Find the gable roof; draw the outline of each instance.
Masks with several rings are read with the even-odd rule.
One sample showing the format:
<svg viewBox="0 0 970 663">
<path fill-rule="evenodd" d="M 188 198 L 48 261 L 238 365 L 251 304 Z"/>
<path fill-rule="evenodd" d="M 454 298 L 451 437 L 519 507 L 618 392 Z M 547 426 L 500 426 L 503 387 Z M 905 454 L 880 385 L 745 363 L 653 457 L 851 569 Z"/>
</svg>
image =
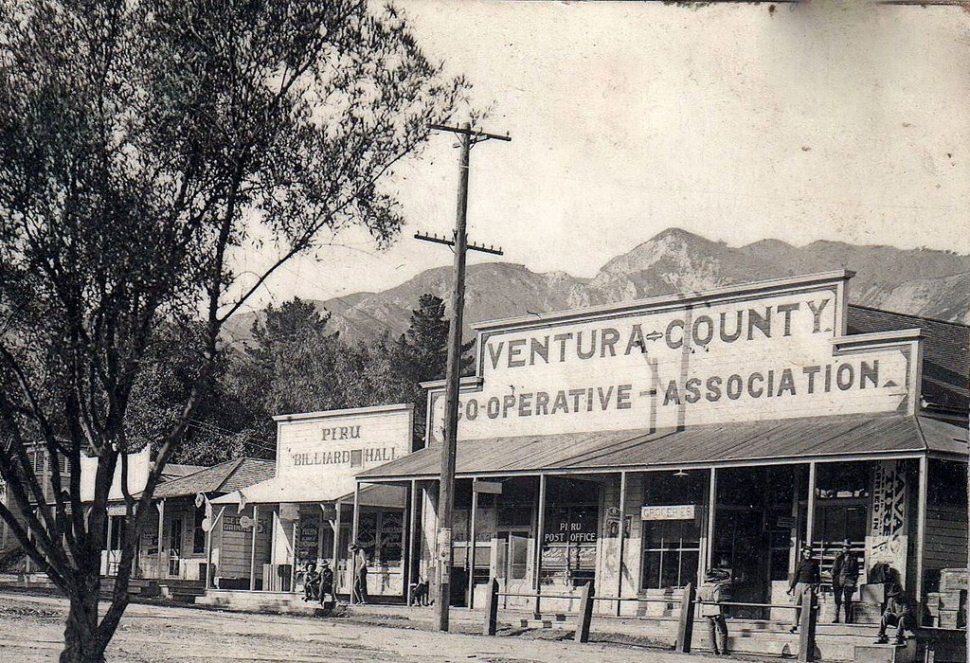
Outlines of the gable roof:
<svg viewBox="0 0 970 663">
<path fill-rule="evenodd" d="M 195 495 L 199 493 L 228 493 L 271 478 L 275 473 L 275 461 L 250 458 L 239 458 L 219 464 L 159 485 L 155 491 L 154 498 L 165 498 Z"/>
<path fill-rule="evenodd" d="M 970 333 L 970 326 L 854 305 L 849 305 L 847 319 L 847 334 L 854 334 L 919 328 L 924 338 L 921 395 L 926 404 L 925 409 L 955 410 L 965 414 L 970 408 Z"/>
</svg>

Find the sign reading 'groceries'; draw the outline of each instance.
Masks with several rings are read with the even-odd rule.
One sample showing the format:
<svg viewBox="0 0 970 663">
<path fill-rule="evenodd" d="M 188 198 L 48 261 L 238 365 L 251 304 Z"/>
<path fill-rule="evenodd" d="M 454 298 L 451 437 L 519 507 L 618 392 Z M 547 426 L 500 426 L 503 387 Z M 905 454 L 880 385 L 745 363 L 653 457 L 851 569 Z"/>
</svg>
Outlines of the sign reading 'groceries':
<svg viewBox="0 0 970 663">
<path fill-rule="evenodd" d="M 480 335 L 480 391 L 465 390 L 460 400 L 460 436 L 467 438 L 667 427 L 759 419 L 895 411 L 906 408 L 911 394 L 917 346 L 915 340 L 884 338 L 846 344 L 853 337 L 840 337 L 845 311 L 841 278 L 808 286 L 792 281 L 787 285 L 693 300 L 689 306 L 671 301 L 598 313 L 586 320 L 576 317 L 541 325 L 523 323 L 492 327 Z M 433 394 L 434 436 L 440 438 L 443 407 L 442 393 Z"/>
</svg>

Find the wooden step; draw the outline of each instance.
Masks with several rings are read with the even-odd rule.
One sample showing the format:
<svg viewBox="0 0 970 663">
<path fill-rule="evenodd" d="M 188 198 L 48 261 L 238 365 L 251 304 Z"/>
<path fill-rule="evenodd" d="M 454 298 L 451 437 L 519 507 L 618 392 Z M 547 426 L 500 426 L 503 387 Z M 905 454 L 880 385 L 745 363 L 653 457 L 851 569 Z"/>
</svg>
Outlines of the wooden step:
<svg viewBox="0 0 970 663">
<path fill-rule="evenodd" d="M 863 644 L 855 646 L 853 660 L 857 663 L 913 663 L 916 659 L 916 652 L 917 648 L 915 639 L 909 639 L 905 645 L 881 644 Z"/>
</svg>

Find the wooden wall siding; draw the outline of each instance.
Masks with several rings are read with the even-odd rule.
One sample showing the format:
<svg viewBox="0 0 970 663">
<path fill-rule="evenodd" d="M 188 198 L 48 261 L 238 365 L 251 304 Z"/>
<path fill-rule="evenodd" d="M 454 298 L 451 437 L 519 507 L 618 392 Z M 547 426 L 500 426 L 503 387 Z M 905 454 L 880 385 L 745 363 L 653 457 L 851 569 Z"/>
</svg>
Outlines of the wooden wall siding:
<svg viewBox="0 0 970 663">
<path fill-rule="evenodd" d="M 932 506 L 927 508 L 927 533 L 924 554 L 924 568 L 928 570 L 947 568 L 961 568 L 967 566 L 968 544 L 968 518 L 966 508 Z"/>
</svg>

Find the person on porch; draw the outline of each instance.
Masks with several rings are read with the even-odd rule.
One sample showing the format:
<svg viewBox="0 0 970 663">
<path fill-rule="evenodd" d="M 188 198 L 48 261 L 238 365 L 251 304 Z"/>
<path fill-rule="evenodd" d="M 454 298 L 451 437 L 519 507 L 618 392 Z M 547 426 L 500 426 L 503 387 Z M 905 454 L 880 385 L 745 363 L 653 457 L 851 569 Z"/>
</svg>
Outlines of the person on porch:
<svg viewBox="0 0 970 663">
<path fill-rule="evenodd" d="M 833 562 L 831 574 L 835 608 L 835 616 L 832 623 L 839 623 L 840 606 L 845 605 L 845 624 L 852 624 L 852 598 L 858 582 L 859 572 L 859 563 L 857 557 L 851 552 L 849 540 L 845 540 L 840 551 Z"/>
<path fill-rule="evenodd" d="M 319 584 L 319 601 L 322 607 L 331 607 L 335 603 L 334 590 L 334 573 L 326 559 L 321 562 L 321 568 Z"/>
<path fill-rule="evenodd" d="M 818 561 L 811 557 L 811 548 L 804 546 L 801 552 L 801 558 L 792 575 L 789 588 L 786 593 L 793 596 L 795 618 L 789 633 L 796 633 L 800 622 L 802 605 L 804 597 L 808 592 L 815 593 L 820 582 L 820 569 Z"/>
<path fill-rule="evenodd" d="M 888 599 L 882 617 L 876 644 L 887 644 L 889 640 L 886 633 L 888 626 L 896 626 L 895 645 L 900 646 L 906 644 L 905 631 L 909 630 L 915 634 L 916 622 L 914 604 L 902 591 L 898 585 L 893 585 L 887 594 Z"/>
<path fill-rule="evenodd" d="M 305 602 L 318 599 L 320 593 L 321 576 L 316 570 L 316 566 L 315 562 L 310 561 L 305 564 L 304 575 L 304 594 L 303 601 Z"/>
<path fill-rule="evenodd" d="M 712 651 L 716 655 L 726 655 L 728 632 L 724 614 L 720 602 L 730 599 L 729 592 L 731 581 L 731 575 L 726 560 L 722 560 L 717 566 L 708 570 L 698 591 L 698 597 L 702 602 L 700 608 L 700 615 L 706 618 L 708 627 L 709 641 Z"/>
</svg>

